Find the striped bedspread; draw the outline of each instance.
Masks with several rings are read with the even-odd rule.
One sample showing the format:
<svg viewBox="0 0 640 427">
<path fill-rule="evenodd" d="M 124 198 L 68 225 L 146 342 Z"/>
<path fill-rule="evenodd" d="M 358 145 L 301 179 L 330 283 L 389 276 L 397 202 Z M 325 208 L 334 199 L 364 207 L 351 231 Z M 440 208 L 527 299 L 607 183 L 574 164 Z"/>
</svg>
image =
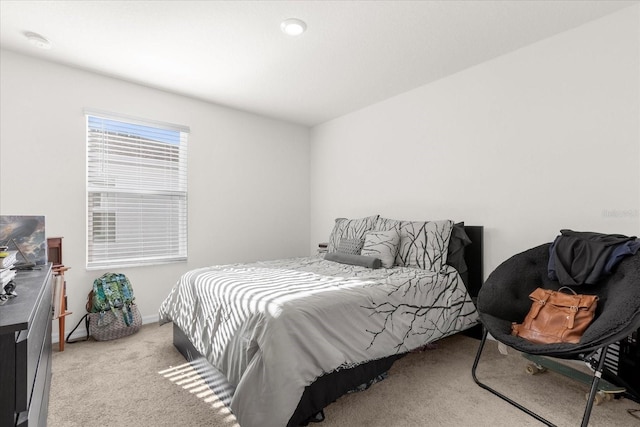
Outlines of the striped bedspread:
<svg viewBox="0 0 640 427">
<path fill-rule="evenodd" d="M 198 269 L 185 273 L 162 304 L 159 313 L 161 323 L 172 321 L 184 331 L 194 345 L 236 388 L 230 407 L 242 427 L 285 426 L 295 410 L 305 388 L 321 375 L 420 347 L 448 335 L 467 329 L 477 323 L 477 314 L 459 274 L 450 266 L 439 272 L 400 267 L 375 269 L 346 265 L 311 257 L 246 264 L 217 266 Z"/>
</svg>

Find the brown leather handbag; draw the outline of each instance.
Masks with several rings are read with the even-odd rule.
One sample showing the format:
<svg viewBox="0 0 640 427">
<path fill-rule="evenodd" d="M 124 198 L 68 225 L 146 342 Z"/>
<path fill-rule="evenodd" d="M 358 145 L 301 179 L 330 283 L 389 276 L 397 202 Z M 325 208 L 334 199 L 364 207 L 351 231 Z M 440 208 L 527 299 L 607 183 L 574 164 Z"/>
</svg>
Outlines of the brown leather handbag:
<svg viewBox="0 0 640 427">
<path fill-rule="evenodd" d="M 521 324 L 512 323 L 512 335 L 516 335 L 532 342 L 540 344 L 559 343 L 578 343 L 582 335 L 594 318 L 598 297 L 594 295 L 584 295 L 576 294 L 571 288 L 563 287 L 556 291 L 538 288 L 531 293 L 529 297 L 533 301 L 531 309 Z M 568 289 L 572 294 L 562 293 L 562 289 Z"/>
</svg>

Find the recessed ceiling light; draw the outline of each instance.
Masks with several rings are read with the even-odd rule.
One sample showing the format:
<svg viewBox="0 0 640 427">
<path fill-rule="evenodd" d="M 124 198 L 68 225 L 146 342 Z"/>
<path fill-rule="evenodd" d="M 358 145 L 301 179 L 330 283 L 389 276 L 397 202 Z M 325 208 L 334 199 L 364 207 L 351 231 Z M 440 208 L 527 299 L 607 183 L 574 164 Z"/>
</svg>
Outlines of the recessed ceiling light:
<svg viewBox="0 0 640 427">
<path fill-rule="evenodd" d="M 39 34 L 32 32 L 27 32 L 23 35 L 25 35 L 30 43 L 35 46 L 41 49 L 47 49 L 45 50 L 51 49 L 51 43 L 45 38 Z"/>
<path fill-rule="evenodd" d="M 281 30 L 286 34 L 292 36 L 297 36 L 302 34 L 306 29 L 306 24 L 304 21 L 294 18 L 284 20 L 281 24 Z"/>
</svg>

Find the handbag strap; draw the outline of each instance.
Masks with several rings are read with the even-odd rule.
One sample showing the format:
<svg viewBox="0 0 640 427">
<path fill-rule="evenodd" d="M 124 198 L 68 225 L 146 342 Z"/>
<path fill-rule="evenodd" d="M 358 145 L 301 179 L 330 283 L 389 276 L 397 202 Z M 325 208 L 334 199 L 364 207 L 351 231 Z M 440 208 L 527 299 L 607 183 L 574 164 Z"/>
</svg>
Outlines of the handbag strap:
<svg viewBox="0 0 640 427">
<path fill-rule="evenodd" d="M 530 295 L 534 302 L 531 308 L 530 313 L 531 319 L 535 319 L 544 305 L 546 304 L 551 295 L 549 291 L 539 288 Z M 534 296 L 534 294 L 538 294 L 540 290 L 543 291 L 543 297 Z"/>
<path fill-rule="evenodd" d="M 564 286 L 560 288 L 559 287 L 558 292 L 560 292 L 565 289 L 569 290 L 573 295 L 578 297 L 578 300 L 576 304 L 569 307 L 570 310 L 567 316 L 567 327 L 572 330 L 574 326 L 575 317 L 581 308 L 581 307 L 586 308 L 592 306 L 594 302 L 600 299 L 596 296 L 588 295 L 578 295 L 574 290 L 567 286 Z"/>
<path fill-rule="evenodd" d="M 559 287 L 558 292 L 559 292 L 565 289 L 569 290 L 573 295 L 579 297 L 579 302 L 577 305 L 578 309 L 580 307 L 587 307 L 592 306 L 593 302 L 597 302 L 600 298 L 596 295 L 586 295 L 578 294 L 571 288 L 567 286 L 564 286 L 560 288 Z"/>
<path fill-rule="evenodd" d="M 573 295 L 577 295 L 577 294 L 574 290 L 567 286 L 563 286 L 558 289 L 558 292 L 563 291 L 561 290 L 566 289 L 570 291 Z"/>
<path fill-rule="evenodd" d="M 71 331 L 67 336 L 65 340 L 66 343 L 73 343 L 81 341 L 88 341 L 89 339 L 89 317 L 88 313 L 83 316 L 75 327 Z M 71 341 L 69 339 L 75 330 L 79 327 L 83 320 L 84 320 L 85 323 L 86 335 L 85 339 L 78 339 Z"/>
</svg>

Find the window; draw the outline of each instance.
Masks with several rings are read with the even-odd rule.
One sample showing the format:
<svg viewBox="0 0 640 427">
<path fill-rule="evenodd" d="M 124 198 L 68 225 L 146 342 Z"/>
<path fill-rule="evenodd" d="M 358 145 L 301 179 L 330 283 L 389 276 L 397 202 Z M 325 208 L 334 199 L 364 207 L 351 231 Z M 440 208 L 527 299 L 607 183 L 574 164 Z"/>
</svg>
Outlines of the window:
<svg viewBox="0 0 640 427">
<path fill-rule="evenodd" d="M 173 125 L 142 121 L 109 114 L 87 112 L 87 268 L 118 267 L 161 263 L 186 260 L 187 256 L 187 146 L 188 128 Z"/>
</svg>

